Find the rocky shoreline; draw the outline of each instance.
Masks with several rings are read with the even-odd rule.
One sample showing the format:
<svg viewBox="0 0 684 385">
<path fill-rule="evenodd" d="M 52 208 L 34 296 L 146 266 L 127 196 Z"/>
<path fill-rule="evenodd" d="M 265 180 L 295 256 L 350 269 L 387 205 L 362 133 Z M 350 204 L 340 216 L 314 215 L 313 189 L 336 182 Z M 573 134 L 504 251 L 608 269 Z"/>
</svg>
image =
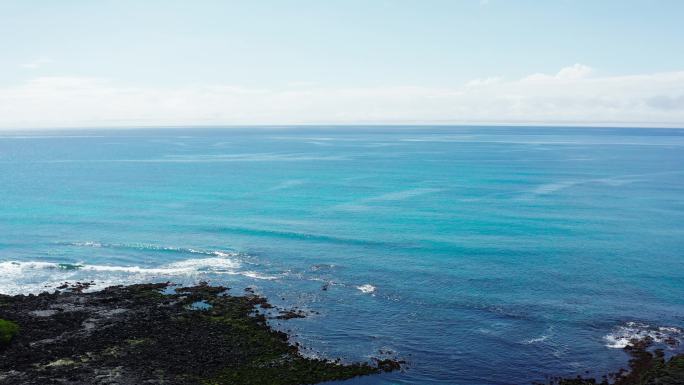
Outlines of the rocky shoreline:
<svg viewBox="0 0 684 385">
<path fill-rule="evenodd" d="M 55 292 L 36 295 L 0 296 L 0 384 L 48 385 L 53 384 L 88 385 L 107 384 L 130 385 L 151 384 L 188 385 L 311 384 L 399 370 L 403 362 L 385 359 L 367 363 L 344 364 L 340 362 L 303 357 L 296 345 L 289 343 L 287 334 L 271 329 L 266 322 L 269 317 L 284 319 L 305 316 L 301 311 L 285 311 L 278 314 L 264 298 L 248 291 L 243 297 L 230 295 L 227 288 L 202 284 L 192 287 L 175 288 L 167 284 L 149 284 L 111 287 L 95 292 L 83 292 L 88 283 L 63 286 Z"/>
<path fill-rule="evenodd" d="M 110 287 L 97 292 L 86 292 L 91 283 L 62 284 L 55 292 L 32 295 L 0 296 L 0 385 L 49 385 L 53 384 L 84 385 L 129 385 L 152 384 L 187 385 L 288 385 L 309 384 L 401 370 L 404 362 L 392 359 L 376 359 L 371 363 L 344 364 L 338 361 L 307 358 L 301 354 L 298 345 L 289 343 L 287 334 L 271 329 L 266 321 L 270 318 L 283 320 L 305 317 L 307 312 L 297 309 L 277 309 L 247 287 L 241 296 L 230 295 L 228 288 L 203 283 L 190 287 L 175 287 L 169 284 L 148 284 Z M 630 355 L 629 368 L 599 378 L 550 378 L 546 385 L 684 385 L 684 353 L 669 357 L 648 337 L 640 340 L 633 340 L 624 350 Z M 676 344 L 676 339 L 665 343 Z"/>
<path fill-rule="evenodd" d="M 677 354 L 666 358 L 664 349 L 656 347 L 652 338 L 647 337 L 642 339 L 634 339 L 623 349 L 630 357 L 627 369 L 623 369 L 606 375 L 599 379 L 579 376 L 574 378 L 552 378 L 547 385 L 684 385 L 684 354 Z M 666 344 L 676 344 L 676 341 L 670 341 Z"/>
</svg>

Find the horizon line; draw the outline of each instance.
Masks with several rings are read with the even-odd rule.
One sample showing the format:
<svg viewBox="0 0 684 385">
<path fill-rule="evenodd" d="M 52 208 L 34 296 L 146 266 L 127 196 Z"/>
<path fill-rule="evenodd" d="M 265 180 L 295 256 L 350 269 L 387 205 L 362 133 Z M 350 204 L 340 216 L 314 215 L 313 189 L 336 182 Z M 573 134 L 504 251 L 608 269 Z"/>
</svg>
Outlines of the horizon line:
<svg viewBox="0 0 684 385">
<path fill-rule="evenodd" d="M 684 123 L 646 122 L 597 122 L 593 123 L 579 122 L 471 122 L 419 122 L 411 123 L 405 122 L 401 123 L 381 122 L 360 122 L 356 123 L 303 123 L 281 124 L 191 124 L 150 125 L 138 124 L 114 125 L 91 125 L 28 127 L 0 127 L 0 133 L 13 132 L 35 132 L 94 131 L 100 130 L 107 131 L 186 129 L 278 129 L 301 128 L 360 128 L 364 127 L 373 128 L 395 128 L 399 129 L 429 127 L 480 128 L 489 127 L 552 128 L 575 128 L 590 129 L 594 128 L 637 129 L 684 129 Z"/>
</svg>

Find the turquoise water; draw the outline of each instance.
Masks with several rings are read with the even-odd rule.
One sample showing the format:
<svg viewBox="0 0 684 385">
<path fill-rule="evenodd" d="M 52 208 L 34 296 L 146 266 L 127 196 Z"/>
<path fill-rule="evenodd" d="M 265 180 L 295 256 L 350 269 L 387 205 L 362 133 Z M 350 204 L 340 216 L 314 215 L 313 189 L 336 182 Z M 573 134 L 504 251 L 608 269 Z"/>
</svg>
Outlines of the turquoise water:
<svg viewBox="0 0 684 385">
<path fill-rule="evenodd" d="M 629 336 L 660 332 L 680 339 L 684 320 L 684 131 L 659 129 L 447 127 L 316 127 L 309 128 L 128 130 L 49 133 L 0 133 L 0 293 L 40 292 L 65 281 L 94 280 L 99 288 L 111 284 L 151 281 L 190 283 L 204 280 L 233 287 L 237 294 L 249 285 L 275 302 L 318 312 L 305 319 L 273 322 L 306 347 L 307 354 L 363 361 L 384 351 L 410 362 L 407 372 L 346 382 L 350 384 L 523 384 L 549 376 L 614 370 L 627 360 L 620 348 Z"/>
</svg>

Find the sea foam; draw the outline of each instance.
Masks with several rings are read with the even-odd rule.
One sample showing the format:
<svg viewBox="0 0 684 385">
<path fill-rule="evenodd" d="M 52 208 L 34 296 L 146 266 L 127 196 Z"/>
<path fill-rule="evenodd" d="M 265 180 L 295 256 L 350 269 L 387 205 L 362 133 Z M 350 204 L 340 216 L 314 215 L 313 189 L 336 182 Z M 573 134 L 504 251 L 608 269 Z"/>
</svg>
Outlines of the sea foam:
<svg viewBox="0 0 684 385">
<path fill-rule="evenodd" d="M 366 284 L 358 286 L 357 285 L 357 289 L 361 291 L 363 293 L 370 294 L 375 292 L 376 291 L 376 287 L 370 284 Z"/>
<path fill-rule="evenodd" d="M 152 281 L 175 281 L 188 282 L 214 275 L 238 275 L 253 279 L 268 280 L 274 280 L 280 278 L 275 275 L 269 275 L 250 270 L 241 270 L 242 264 L 238 259 L 228 257 L 228 253 L 217 252 L 216 257 L 198 258 L 182 260 L 159 266 L 146 267 L 133 265 L 129 266 L 79 263 L 63 263 L 36 261 L 8 261 L 0 262 L 0 293 L 7 294 L 36 293 L 47 290 L 53 289 L 64 281 L 94 281 L 98 290 L 110 285 L 119 284 L 128 284 Z"/>
<path fill-rule="evenodd" d="M 662 327 L 652 326 L 648 324 L 636 322 L 627 322 L 626 324 L 615 327 L 612 332 L 604 336 L 605 346 L 611 348 L 624 348 L 628 346 L 633 346 L 636 342 L 643 341 L 650 338 L 654 343 L 666 345 L 672 347 L 679 345 L 684 337 L 682 329 L 675 327 Z"/>
</svg>

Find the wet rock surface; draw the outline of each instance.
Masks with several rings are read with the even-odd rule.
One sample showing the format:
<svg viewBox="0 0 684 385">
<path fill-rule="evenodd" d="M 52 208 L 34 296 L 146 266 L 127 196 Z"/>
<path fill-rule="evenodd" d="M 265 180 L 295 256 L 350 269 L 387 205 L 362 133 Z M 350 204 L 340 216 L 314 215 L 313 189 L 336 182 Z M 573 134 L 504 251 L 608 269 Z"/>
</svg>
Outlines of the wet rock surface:
<svg viewBox="0 0 684 385">
<path fill-rule="evenodd" d="M 25 296 L 0 296 L 0 318 L 18 325 L 18 330 L 6 344 L 0 345 L 0 384 L 71 384 L 119 384 L 124 385 L 155 384 L 198 384 L 213 385 L 236 384 L 309 384 L 401 369 L 398 362 L 383 360 L 372 365 L 364 363 L 347 365 L 334 361 L 305 358 L 296 347 L 288 343 L 288 335 L 269 328 L 266 316 L 257 311 L 271 308 L 265 298 L 249 293 L 245 296 L 227 295 L 227 288 L 201 284 L 197 286 L 172 289 L 166 284 L 153 284 L 111 287 L 97 292 L 84 292 L 84 284 L 61 286 L 62 291 Z M 197 308 L 196 303 L 208 305 Z"/>
<path fill-rule="evenodd" d="M 684 354 L 679 354 L 666 358 L 663 348 L 654 348 L 654 341 L 650 337 L 639 340 L 633 340 L 624 350 L 630 357 L 628 368 L 606 375 L 599 379 L 591 378 L 585 378 L 580 376 L 573 378 L 554 378 L 550 380 L 549 385 L 684 385 Z M 666 345 L 673 347 L 676 341 L 665 341 Z"/>
</svg>

